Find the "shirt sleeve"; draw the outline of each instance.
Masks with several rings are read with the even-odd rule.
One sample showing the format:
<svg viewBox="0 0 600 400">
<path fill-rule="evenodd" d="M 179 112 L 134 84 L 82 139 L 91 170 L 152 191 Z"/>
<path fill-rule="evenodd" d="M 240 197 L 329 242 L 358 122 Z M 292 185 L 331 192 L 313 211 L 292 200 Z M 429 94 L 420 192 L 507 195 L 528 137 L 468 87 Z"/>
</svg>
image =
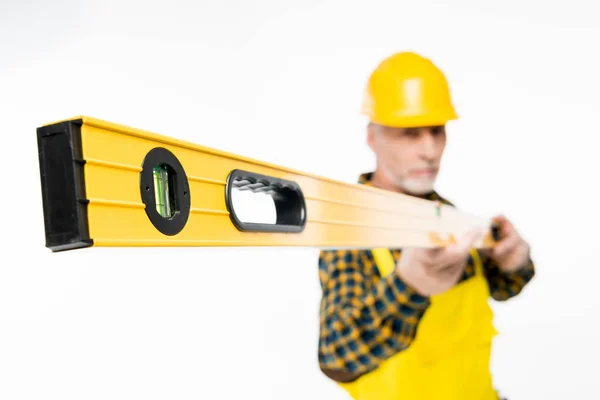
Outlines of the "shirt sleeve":
<svg viewBox="0 0 600 400">
<path fill-rule="evenodd" d="M 535 275 L 535 266 L 533 261 L 530 257 L 525 265 L 516 271 L 510 272 L 503 272 L 500 268 L 490 257 L 482 257 L 485 274 L 490 288 L 490 293 L 493 299 L 500 301 L 506 301 L 520 294 L 525 287 L 532 279 Z"/>
<path fill-rule="evenodd" d="M 319 362 L 322 371 L 331 378 L 340 382 L 354 380 L 359 376 L 376 368 L 381 362 L 408 347 L 414 338 L 418 324 L 430 303 L 429 298 L 422 296 L 403 282 L 397 274 L 393 272 L 384 277 L 380 277 L 370 252 L 363 252 L 356 250 L 328 250 L 320 252 L 319 261 L 319 276 L 323 294 L 320 311 Z"/>
</svg>

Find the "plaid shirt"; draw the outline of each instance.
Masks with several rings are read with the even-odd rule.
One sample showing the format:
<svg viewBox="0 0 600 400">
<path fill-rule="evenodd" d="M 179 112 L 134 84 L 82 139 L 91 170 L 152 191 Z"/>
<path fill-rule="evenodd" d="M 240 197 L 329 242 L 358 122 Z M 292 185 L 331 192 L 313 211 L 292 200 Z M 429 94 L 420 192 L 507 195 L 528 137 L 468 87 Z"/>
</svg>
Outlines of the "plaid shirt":
<svg viewBox="0 0 600 400">
<path fill-rule="evenodd" d="M 350 381 L 374 369 L 385 360 L 409 346 L 414 338 L 420 320 L 430 304 L 429 298 L 422 296 L 404 283 L 396 273 L 381 277 L 370 250 L 352 250 L 321 250 L 319 257 L 319 278 L 323 294 L 320 309 L 319 363 L 322 371 L 337 382 Z M 518 295 L 534 275 L 534 265 L 531 259 L 525 267 L 515 272 L 503 272 L 491 259 L 480 254 L 492 297 L 496 300 L 503 301 Z M 475 275 L 474 264 L 470 255 L 461 282 Z M 429 200 L 438 200 L 448 205 L 454 205 L 433 192 L 425 198 Z M 360 175 L 359 184 L 370 184 L 372 172 Z M 390 249 L 395 260 L 400 256 L 401 249 Z"/>
</svg>

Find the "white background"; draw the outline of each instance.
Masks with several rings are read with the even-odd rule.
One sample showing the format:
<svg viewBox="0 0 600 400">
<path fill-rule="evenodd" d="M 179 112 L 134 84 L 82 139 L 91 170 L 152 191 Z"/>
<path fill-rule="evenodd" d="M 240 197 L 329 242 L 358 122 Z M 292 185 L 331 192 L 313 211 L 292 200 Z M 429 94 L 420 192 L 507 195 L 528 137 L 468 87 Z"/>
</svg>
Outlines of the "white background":
<svg viewBox="0 0 600 400">
<path fill-rule="evenodd" d="M 140 1 L 56 2 L 1 0 L 0 5 L 0 106 L 3 167 L 0 278 L 0 399 L 345 399 L 345 394 L 320 374 L 316 360 L 319 292 L 316 249 L 99 249 L 53 254 L 45 248 L 35 128 L 43 123 L 84 114 L 350 182 L 373 166 L 373 158 L 365 143 L 365 122 L 358 114 L 364 82 L 379 60 L 398 50 L 413 50 L 431 58 L 447 73 L 461 120 L 449 124 L 449 142 L 437 189 L 464 210 L 486 216 L 505 212 L 531 242 L 539 274 L 521 297 L 505 304 L 496 304 L 498 336 L 492 366 L 497 386 L 512 399 L 598 399 L 597 372 L 600 302 L 597 290 L 600 266 L 596 255 L 598 218 L 597 150 L 600 80 L 597 48 L 600 37 L 595 2 L 504 1 L 488 5 L 474 1 L 274 1 Z"/>
</svg>

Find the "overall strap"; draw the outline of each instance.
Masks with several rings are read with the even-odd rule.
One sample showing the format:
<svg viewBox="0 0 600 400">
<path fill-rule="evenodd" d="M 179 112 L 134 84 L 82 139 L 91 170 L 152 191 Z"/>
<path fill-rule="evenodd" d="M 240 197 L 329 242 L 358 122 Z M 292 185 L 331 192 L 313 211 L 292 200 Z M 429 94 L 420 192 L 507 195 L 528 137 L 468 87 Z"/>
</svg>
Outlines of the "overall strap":
<svg viewBox="0 0 600 400">
<path fill-rule="evenodd" d="M 484 274 L 483 268 L 483 264 L 478 252 L 474 247 L 472 250 L 471 248 L 471 256 L 473 260 L 476 275 L 480 275 L 480 276 Z"/>
<path fill-rule="evenodd" d="M 389 249 L 385 248 L 378 248 L 376 249 L 372 249 L 372 253 L 374 257 L 376 265 L 378 269 L 381 276 L 384 277 L 393 271 L 395 267 L 395 261 Z"/>
</svg>

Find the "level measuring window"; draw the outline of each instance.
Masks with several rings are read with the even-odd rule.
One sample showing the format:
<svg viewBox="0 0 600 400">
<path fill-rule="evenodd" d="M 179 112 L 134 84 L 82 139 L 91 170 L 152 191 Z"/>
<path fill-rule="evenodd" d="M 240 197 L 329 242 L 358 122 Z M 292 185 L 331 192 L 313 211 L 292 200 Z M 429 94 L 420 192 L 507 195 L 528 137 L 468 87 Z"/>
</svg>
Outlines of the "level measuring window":
<svg viewBox="0 0 600 400">
<path fill-rule="evenodd" d="M 172 218 L 176 211 L 176 199 L 175 197 L 176 191 L 174 186 L 176 177 L 173 168 L 166 164 L 161 163 L 154 166 L 153 171 L 154 192 L 155 198 L 155 207 L 158 214 L 164 218 Z"/>
<path fill-rule="evenodd" d="M 150 150 L 144 159 L 140 176 L 140 190 L 146 213 L 151 222 L 157 230 L 166 235 L 176 235 L 185 227 L 190 213 L 191 201 L 191 196 L 189 184 L 184 168 L 175 155 L 165 148 L 158 147 Z"/>
</svg>

